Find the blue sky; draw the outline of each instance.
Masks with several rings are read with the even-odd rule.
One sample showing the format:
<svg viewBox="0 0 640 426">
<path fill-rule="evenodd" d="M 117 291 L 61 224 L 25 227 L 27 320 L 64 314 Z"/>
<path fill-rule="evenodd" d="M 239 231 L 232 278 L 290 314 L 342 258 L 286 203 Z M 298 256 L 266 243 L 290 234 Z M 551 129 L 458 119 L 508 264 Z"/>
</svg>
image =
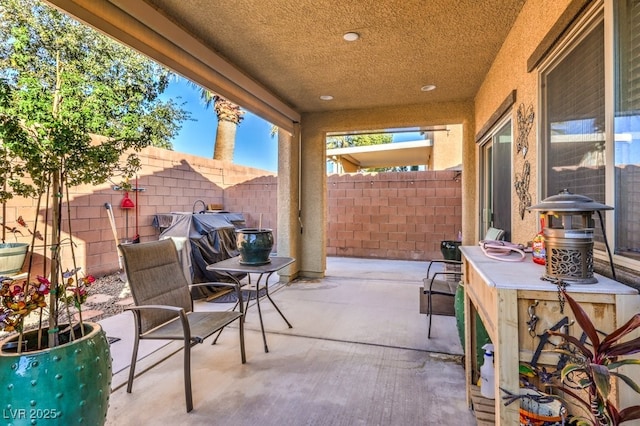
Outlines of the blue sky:
<svg viewBox="0 0 640 426">
<path fill-rule="evenodd" d="M 218 122 L 212 107 L 206 108 L 200 97 L 200 90 L 191 85 L 184 79 L 180 77 L 171 82 L 168 88 L 161 97 L 166 98 L 172 98 L 180 103 L 184 102 L 183 108 L 191 112 L 191 121 L 187 121 L 182 124 L 182 129 L 173 141 L 173 150 L 212 159 L 217 123 Z M 233 163 L 245 166 L 253 167 L 277 173 L 278 154 L 277 149 L 277 137 L 270 137 L 271 124 L 252 113 L 246 112 L 243 120 L 238 127 L 236 137 L 236 143 Z M 418 140 L 424 138 L 417 132 L 393 133 L 393 142 Z"/>
<path fill-rule="evenodd" d="M 217 119 L 212 107 L 206 108 L 200 98 L 200 91 L 182 78 L 170 82 L 169 88 L 163 93 L 163 98 L 174 98 L 178 103 L 185 102 L 183 108 L 191 112 L 192 121 L 185 121 L 179 134 L 172 142 L 174 151 L 181 152 L 212 159 L 217 123 Z M 277 173 L 277 137 L 272 138 L 270 134 L 271 124 L 256 115 L 246 112 L 243 120 L 238 127 L 234 157 L 235 164 L 253 167 Z"/>
</svg>

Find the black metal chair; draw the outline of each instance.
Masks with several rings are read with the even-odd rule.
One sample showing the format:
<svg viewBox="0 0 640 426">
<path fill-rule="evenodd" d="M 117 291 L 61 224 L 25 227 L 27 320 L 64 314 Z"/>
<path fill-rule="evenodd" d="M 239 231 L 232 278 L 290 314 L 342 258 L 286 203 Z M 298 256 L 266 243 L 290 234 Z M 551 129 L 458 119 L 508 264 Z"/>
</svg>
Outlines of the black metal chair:
<svg viewBox="0 0 640 426">
<path fill-rule="evenodd" d="M 462 262 L 455 260 L 443 260 L 430 260 L 427 270 L 427 276 L 423 279 L 424 287 L 424 294 L 427 295 L 427 304 L 426 309 L 429 321 L 428 328 L 428 339 L 431 335 L 432 315 L 455 316 L 454 298 L 457 288 L 462 277 L 462 273 L 461 268 Z M 432 267 L 437 264 L 441 264 L 450 267 L 454 266 L 451 270 L 432 272 Z"/>
<path fill-rule="evenodd" d="M 458 286 L 463 275 L 462 270 L 462 262 L 457 260 L 438 259 L 429 261 L 426 278 L 423 279 L 424 287 L 423 293 L 427 296 L 427 302 L 426 311 L 429 320 L 428 329 L 428 337 L 430 339 L 432 319 L 432 315 L 455 316 L 455 296 Z M 496 228 L 489 228 L 485 236 L 485 240 L 501 240 L 504 236 L 504 230 Z M 444 271 L 432 272 L 432 267 L 438 264 L 444 265 Z"/>
<path fill-rule="evenodd" d="M 237 320 L 239 329 L 241 359 L 242 363 L 246 362 L 244 339 L 244 328 L 242 296 L 239 285 L 234 283 L 215 283 L 216 285 L 232 287 L 236 290 L 240 308 L 239 312 L 234 311 L 212 312 L 193 312 L 193 304 L 190 292 L 190 286 L 183 273 L 176 248 L 171 239 L 119 246 L 124 259 L 125 269 L 135 305 L 129 309 L 134 315 L 136 332 L 127 388 L 127 393 L 131 392 L 135 373 L 136 361 L 140 339 L 180 340 L 184 342 L 184 378 L 186 405 L 187 413 L 193 409 L 190 366 L 191 362 L 191 346 L 201 343 L 207 338 Z"/>
</svg>

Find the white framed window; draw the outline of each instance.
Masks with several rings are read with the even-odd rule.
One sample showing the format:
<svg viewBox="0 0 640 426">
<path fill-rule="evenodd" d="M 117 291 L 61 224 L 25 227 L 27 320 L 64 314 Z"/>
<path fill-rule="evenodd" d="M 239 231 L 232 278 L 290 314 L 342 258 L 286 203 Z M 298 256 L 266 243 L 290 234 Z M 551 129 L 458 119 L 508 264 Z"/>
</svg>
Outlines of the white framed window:
<svg viewBox="0 0 640 426">
<path fill-rule="evenodd" d="M 619 0 L 614 3 L 614 64 L 613 77 L 614 83 L 613 106 L 614 163 L 615 237 L 615 254 L 640 261 L 640 0 Z"/>
<path fill-rule="evenodd" d="M 541 199 L 553 195 L 566 188 L 574 193 L 584 195 L 614 207 L 614 212 L 608 214 L 605 228 L 609 243 L 616 256 L 616 262 L 626 263 L 640 260 L 640 165 L 640 0 L 607 0 L 602 8 L 593 10 L 558 49 L 554 56 L 540 69 L 540 137 Z M 595 250 L 604 250 L 604 238 L 596 218 Z"/>
</svg>

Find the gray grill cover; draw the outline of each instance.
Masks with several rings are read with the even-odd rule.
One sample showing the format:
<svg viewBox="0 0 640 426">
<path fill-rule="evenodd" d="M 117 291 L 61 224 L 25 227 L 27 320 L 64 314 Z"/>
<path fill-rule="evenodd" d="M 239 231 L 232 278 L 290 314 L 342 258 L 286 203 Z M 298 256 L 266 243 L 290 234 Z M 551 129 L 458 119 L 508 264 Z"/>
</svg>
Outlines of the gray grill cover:
<svg viewBox="0 0 640 426">
<path fill-rule="evenodd" d="M 193 283 L 200 283 L 220 281 L 229 282 L 230 278 L 216 272 L 206 270 L 207 265 L 240 255 L 236 248 L 235 230 L 246 226 L 242 213 L 229 213 L 223 212 L 198 214 L 186 213 L 177 213 L 158 215 L 154 220 L 154 224 L 157 228 L 166 223 L 168 217 L 171 216 L 171 224 L 162 231 L 159 238 L 173 238 L 180 252 L 182 263 L 188 280 Z M 214 286 L 192 288 L 192 298 L 197 299 L 207 297 L 214 294 L 219 289 Z"/>
</svg>

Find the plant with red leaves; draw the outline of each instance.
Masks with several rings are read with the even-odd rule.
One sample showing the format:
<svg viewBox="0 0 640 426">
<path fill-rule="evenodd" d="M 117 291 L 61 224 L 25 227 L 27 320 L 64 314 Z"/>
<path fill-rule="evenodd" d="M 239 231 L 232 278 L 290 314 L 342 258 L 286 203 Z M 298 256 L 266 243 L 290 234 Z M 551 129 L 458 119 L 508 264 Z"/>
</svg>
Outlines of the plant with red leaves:
<svg viewBox="0 0 640 426">
<path fill-rule="evenodd" d="M 567 292 L 563 290 L 563 295 L 574 315 L 576 321 L 586 336 L 590 344 L 585 343 L 571 335 L 555 331 L 549 331 L 551 335 L 561 336 L 568 344 L 569 348 L 553 350 L 569 356 L 570 360 L 561 371 L 561 383 L 550 387 L 560 390 L 573 398 L 583 406 L 589 417 L 576 417 L 574 425 L 618 425 L 627 421 L 640 419 L 640 405 L 636 405 L 619 410 L 609 398 L 611 391 L 611 379 L 615 376 L 640 395 L 640 387 L 628 376 L 617 371 L 620 366 L 640 364 L 640 358 L 623 358 L 640 352 L 640 337 L 625 341 L 620 341 L 640 326 L 640 313 L 635 314 L 628 322 L 601 339 L 598 331 L 584 310 Z"/>
</svg>

